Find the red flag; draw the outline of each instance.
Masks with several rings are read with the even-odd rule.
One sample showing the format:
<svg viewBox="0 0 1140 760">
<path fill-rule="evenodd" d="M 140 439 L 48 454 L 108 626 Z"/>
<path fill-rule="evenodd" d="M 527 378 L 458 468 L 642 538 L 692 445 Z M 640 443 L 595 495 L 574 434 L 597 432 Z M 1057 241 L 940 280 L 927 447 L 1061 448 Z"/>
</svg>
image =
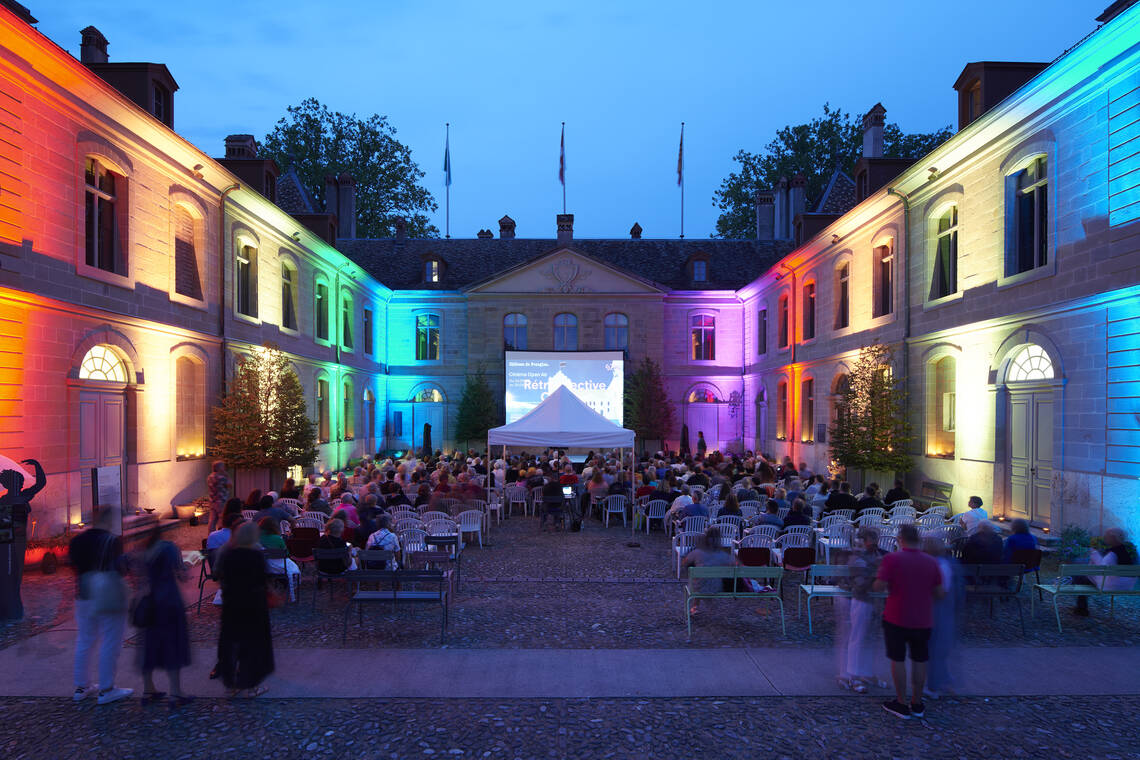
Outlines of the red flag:
<svg viewBox="0 0 1140 760">
<path fill-rule="evenodd" d="M 681 131 L 677 164 L 677 183 L 680 187 L 683 183 L 683 134 L 684 122 L 681 126 Z"/>
<path fill-rule="evenodd" d="M 565 187 L 565 126 L 563 122 L 562 127 L 560 150 L 560 155 L 559 178 L 560 183 Z"/>
</svg>

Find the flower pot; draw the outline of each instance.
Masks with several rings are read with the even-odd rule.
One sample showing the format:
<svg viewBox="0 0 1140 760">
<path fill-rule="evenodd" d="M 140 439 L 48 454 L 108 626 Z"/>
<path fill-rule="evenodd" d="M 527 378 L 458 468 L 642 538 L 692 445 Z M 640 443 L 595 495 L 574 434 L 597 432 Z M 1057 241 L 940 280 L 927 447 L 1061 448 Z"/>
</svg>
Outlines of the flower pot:
<svg viewBox="0 0 1140 760">
<path fill-rule="evenodd" d="M 196 509 L 194 505 L 179 505 L 173 507 L 174 515 L 177 519 L 184 520 L 188 520 L 193 517 Z"/>
</svg>

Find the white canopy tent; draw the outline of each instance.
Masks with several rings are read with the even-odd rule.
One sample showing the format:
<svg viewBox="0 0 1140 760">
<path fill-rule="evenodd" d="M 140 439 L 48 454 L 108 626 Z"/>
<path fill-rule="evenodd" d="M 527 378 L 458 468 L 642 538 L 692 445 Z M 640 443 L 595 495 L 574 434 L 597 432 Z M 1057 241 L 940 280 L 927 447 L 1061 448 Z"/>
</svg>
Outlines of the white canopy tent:
<svg viewBox="0 0 1140 760">
<path fill-rule="evenodd" d="M 492 446 L 501 446 L 505 461 L 507 447 L 564 448 L 585 448 L 618 449 L 622 460 L 627 449 L 632 453 L 636 434 L 610 421 L 591 408 L 567 387 L 561 385 L 536 407 L 515 422 L 488 430 L 488 457 Z M 631 465 L 629 482 L 632 488 L 633 474 Z"/>
</svg>

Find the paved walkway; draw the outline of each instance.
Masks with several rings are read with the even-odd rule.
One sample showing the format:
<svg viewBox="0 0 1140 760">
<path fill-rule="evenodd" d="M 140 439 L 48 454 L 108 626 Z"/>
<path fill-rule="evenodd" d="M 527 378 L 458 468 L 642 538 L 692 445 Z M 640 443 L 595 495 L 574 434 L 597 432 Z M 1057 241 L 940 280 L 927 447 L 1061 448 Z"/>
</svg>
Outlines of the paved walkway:
<svg viewBox="0 0 1140 760">
<path fill-rule="evenodd" d="M 813 648 L 800 650 L 786 648 L 638 649 L 398 649 L 350 650 L 276 649 L 277 670 L 269 684 L 276 698 L 349 697 L 429 698 L 552 698 L 836 696 L 832 652 Z M 960 696 L 1078 695 L 1140 695 L 1140 649 L 1133 647 L 995 647 L 964 649 L 957 656 Z M 70 693 L 74 634 L 72 626 L 60 626 L 0 652 L 0 696 L 58 696 Z M 194 665 L 183 673 L 187 692 L 204 696 L 221 693 L 220 685 L 206 678 L 215 653 L 208 647 L 194 650 Z M 119 663 L 120 685 L 142 688 L 134 658 L 138 650 L 127 647 Z M 885 660 L 879 663 L 879 677 L 887 677 Z"/>
</svg>

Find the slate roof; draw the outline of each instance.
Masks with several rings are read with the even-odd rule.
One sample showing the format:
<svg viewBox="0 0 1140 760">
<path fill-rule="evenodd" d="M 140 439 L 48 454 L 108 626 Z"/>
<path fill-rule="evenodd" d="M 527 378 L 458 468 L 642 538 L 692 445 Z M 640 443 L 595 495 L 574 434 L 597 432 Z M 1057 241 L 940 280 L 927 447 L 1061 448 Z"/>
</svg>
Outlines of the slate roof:
<svg viewBox="0 0 1140 760">
<path fill-rule="evenodd" d="M 433 255 L 445 261 L 442 282 L 434 288 L 456 290 L 469 287 L 562 248 L 567 248 L 673 290 L 736 290 L 756 279 L 794 247 L 790 241 L 723 240 L 713 239 L 574 239 L 564 246 L 554 239 L 489 239 L 340 239 L 335 247 L 387 286 L 396 290 L 423 289 L 423 261 Z M 707 257 L 708 282 L 694 283 L 689 276 L 688 261 L 699 254 Z"/>
<path fill-rule="evenodd" d="M 317 211 L 311 198 L 300 179 L 294 167 L 290 165 L 282 175 L 277 179 L 276 188 L 277 205 L 283 210 L 292 214 L 311 214 Z"/>
<path fill-rule="evenodd" d="M 848 211 L 856 205 L 856 186 L 854 180 L 845 172 L 837 168 L 833 173 L 815 209 L 815 213 L 835 214 L 842 215 Z"/>
</svg>

